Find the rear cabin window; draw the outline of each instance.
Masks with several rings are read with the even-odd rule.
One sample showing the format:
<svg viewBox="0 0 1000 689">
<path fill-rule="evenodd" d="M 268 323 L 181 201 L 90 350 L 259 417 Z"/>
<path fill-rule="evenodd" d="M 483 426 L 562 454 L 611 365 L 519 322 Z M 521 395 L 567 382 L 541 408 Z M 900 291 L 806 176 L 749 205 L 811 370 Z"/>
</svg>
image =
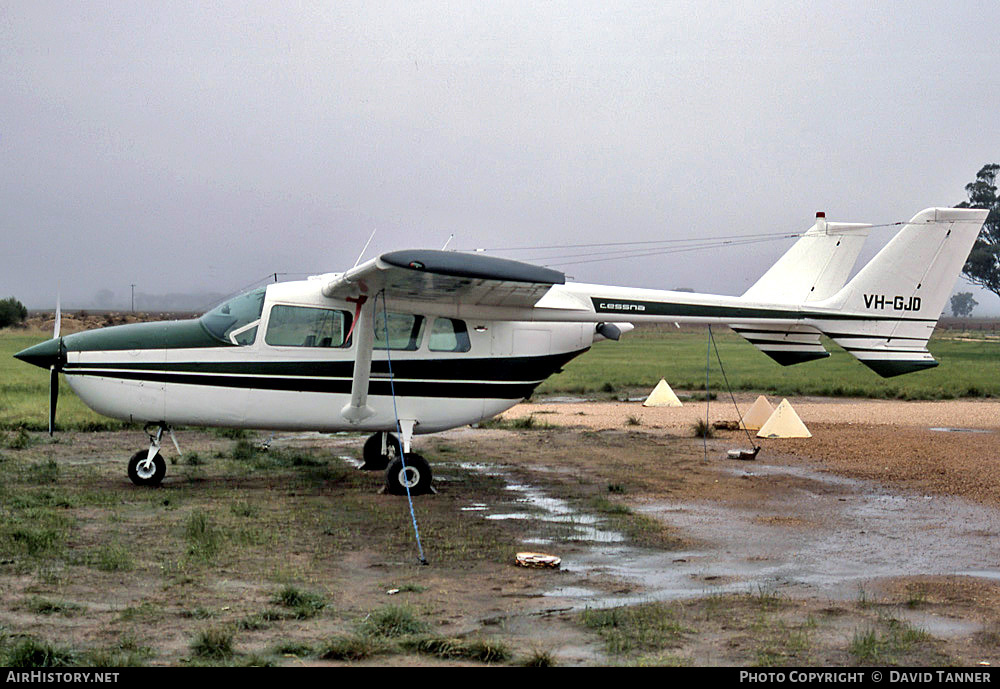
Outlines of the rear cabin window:
<svg viewBox="0 0 1000 689">
<path fill-rule="evenodd" d="M 350 327 L 351 315 L 344 311 L 321 308 L 280 305 L 276 305 L 271 308 L 265 340 L 269 346 L 283 346 L 333 348 L 345 346 L 345 339 Z"/>
<path fill-rule="evenodd" d="M 378 351 L 388 348 L 392 350 L 414 351 L 418 349 L 421 343 L 425 320 L 422 316 L 389 312 L 388 314 L 377 313 L 375 318 L 373 350 Z"/>
<path fill-rule="evenodd" d="M 431 328 L 428 347 L 430 351 L 451 352 L 469 352 L 471 347 L 467 327 L 464 321 L 450 318 L 435 318 Z"/>
</svg>

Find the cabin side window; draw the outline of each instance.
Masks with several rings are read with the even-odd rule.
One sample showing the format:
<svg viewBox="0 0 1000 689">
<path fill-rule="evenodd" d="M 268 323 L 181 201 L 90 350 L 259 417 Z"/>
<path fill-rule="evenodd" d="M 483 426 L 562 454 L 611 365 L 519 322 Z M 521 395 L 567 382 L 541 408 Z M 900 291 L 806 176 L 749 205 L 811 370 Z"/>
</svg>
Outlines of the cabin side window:
<svg viewBox="0 0 1000 689">
<path fill-rule="evenodd" d="M 428 347 L 430 351 L 451 352 L 468 352 L 471 348 L 470 340 L 466 323 L 462 320 L 440 317 L 434 319 L 431 329 Z"/>
<path fill-rule="evenodd" d="M 420 346 L 423 334 L 425 320 L 422 316 L 390 312 L 386 314 L 379 312 L 375 315 L 373 350 L 386 350 L 388 344 L 388 349 L 394 350 L 413 351 L 417 350 Z"/>
<path fill-rule="evenodd" d="M 279 305 L 272 306 L 269 316 L 265 338 L 267 344 L 273 346 L 284 346 L 334 348 L 345 346 L 345 340 L 350 327 L 351 315 L 345 311 L 322 308 Z"/>
</svg>

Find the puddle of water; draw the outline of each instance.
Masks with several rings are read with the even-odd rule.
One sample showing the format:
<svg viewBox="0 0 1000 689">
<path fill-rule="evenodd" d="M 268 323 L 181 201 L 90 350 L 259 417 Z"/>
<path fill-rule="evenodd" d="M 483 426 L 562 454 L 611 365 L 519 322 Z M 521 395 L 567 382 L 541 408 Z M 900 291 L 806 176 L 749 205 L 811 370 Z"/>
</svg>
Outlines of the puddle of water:
<svg viewBox="0 0 1000 689">
<path fill-rule="evenodd" d="M 650 551 L 626 545 L 622 534 L 603 528 L 601 518 L 583 512 L 531 485 L 511 481 L 501 467 L 482 463 L 460 463 L 461 468 L 504 479 L 511 499 L 497 506 L 474 502 L 462 508 L 491 520 L 520 519 L 526 523 L 521 543 L 527 546 L 575 546 L 562 549 L 563 569 L 586 577 L 599 576 L 627 582 L 635 593 L 616 595 L 573 584 L 549 590 L 545 595 L 570 600 L 575 608 L 619 606 L 659 600 L 684 599 L 722 593 L 763 593 L 804 594 L 854 601 L 878 579 L 922 575 L 960 575 L 1000 581 L 1000 512 L 950 497 L 893 494 L 874 484 L 794 466 L 756 464 L 751 468 L 729 464 L 721 470 L 738 475 L 799 478 L 798 485 L 752 508 L 710 503 L 659 503 L 636 508 L 669 524 L 706 547 L 687 551 Z M 962 633 L 961 622 L 936 618 L 916 622 L 932 633 Z M 554 539 L 542 533 L 545 525 L 566 526 L 570 535 Z M 358 460 L 341 454 L 341 459 L 358 465 Z"/>
<path fill-rule="evenodd" d="M 504 489 L 511 494 L 511 502 L 491 507 L 484 505 L 475 511 L 489 512 L 483 518 L 490 520 L 507 520 L 511 519 L 526 520 L 528 530 L 521 542 L 527 544 L 551 544 L 552 540 L 530 530 L 532 522 L 569 526 L 569 533 L 563 540 L 571 542 L 616 543 L 625 541 L 622 534 L 601 527 L 602 520 L 595 516 L 578 511 L 565 501 L 548 495 L 541 489 L 527 484 L 507 482 Z M 500 468 L 480 463 L 460 463 L 460 468 L 506 479 L 506 475 Z M 530 511 L 519 510 L 505 511 L 505 507 L 532 507 Z M 483 505 L 474 502 L 473 506 Z"/>
<path fill-rule="evenodd" d="M 954 432 L 977 433 L 992 433 L 995 432 L 991 429 L 958 428 L 944 427 L 933 427 L 928 430 L 939 432 Z"/>
<path fill-rule="evenodd" d="M 364 465 L 364 461 L 356 458 L 352 456 L 344 455 L 338 455 L 338 459 L 339 459 L 355 467 L 355 468 L 359 468 Z"/>
<path fill-rule="evenodd" d="M 716 504 L 674 503 L 648 506 L 640 510 L 664 520 L 706 546 L 706 550 L 683 553 L 649 553 L 623 547 L 617 551 L 594 551 L 579 558 L 578 566 L 587 574 L 604 573 L 642 586 L 641 600 L 682 598 L 722 592 L 793 591 L 850 600 L 879 578 L 926 575 L 961 575 L 1000 579 L 1000 512 L 953 498 L 891 494 L 869 483 L 794 467 L 758 465 L 752 473 L 759 476 L 786 475 L 809 479 L 813 485 L 794 489 L 751 509 Z M 635 598 L 596 599 L 583 596 L 579 606 L 621 605 L 636 602 Z"/>
<path fill-rule="evenodd" d="M 902 610 L 899 614 L 907 622 L 916 628 L 924 631 L 935 637 L 969 637 L 976 632 L 982 629 L 982 624 L 976 622 L 909 610 Z"/>
</svg>

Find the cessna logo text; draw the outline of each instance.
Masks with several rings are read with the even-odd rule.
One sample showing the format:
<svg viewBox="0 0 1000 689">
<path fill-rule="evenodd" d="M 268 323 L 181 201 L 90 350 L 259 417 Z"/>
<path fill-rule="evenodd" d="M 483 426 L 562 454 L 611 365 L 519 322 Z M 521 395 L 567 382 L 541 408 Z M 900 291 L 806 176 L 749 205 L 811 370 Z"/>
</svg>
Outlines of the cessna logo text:
<svg viewBox="0 0 1000 689">
<path fill-rule="evenodd" d="M 599 303 L 599 308 L 603 310 L 620 311 L 630 311 L 643 312 L 647 309 L 644 305 L 638 304 L 627 304 L 606 302 L 608 303 L 601 302 L 603 303 Z"/>
<path fill-rule="evenodd" d="M 865 307 L 869 309 L 878 309 L 882 310 L 891 309 L 897 311 L 919 311 L 921 306 L 921 298 L 916 296 L 906 297 L 901 296 L 889 297 L 884 295 L 864 294 Z"/>
</svg>

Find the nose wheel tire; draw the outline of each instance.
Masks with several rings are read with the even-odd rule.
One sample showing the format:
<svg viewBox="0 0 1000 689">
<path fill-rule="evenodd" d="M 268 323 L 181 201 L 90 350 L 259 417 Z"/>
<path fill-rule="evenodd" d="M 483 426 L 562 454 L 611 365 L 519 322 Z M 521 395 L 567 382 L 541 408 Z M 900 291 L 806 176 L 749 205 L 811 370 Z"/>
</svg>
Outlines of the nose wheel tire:
<svg viewBox="0 0 1000 689">
<path fill-rule="evenodd" d="M 385 455 L 382 451 L 382 439 L 383 433 L 375 433 L 366 440 L 363 449 L 364 464 L 360 469 L 368 471 L 378 471 L 385 470 L 389 464 L 401 455 L 401 443 L 395 435 L 386 432 Z"/>
<path fill-rule="evenodd" d="M 162 481 L 166 472 L 166 464 L 162 456 L 158 453 L 147 463 L 148 450 L 141 450 L 130 458 L 128 466 L 128 477 L 136 486 L 158 486 Z"/>
<path fill-rule="evenodd" d="M 419 495 L 431 493 L 432 472 L 429 464 L 424 458 L 417 454 L 406 454 L 405 459 L 405 469 L 403 457 L 397 457 L 389 463 L 386 473 L 386 489 L 388 493 L 395 495 L 406 495 L 408 487 L 410 495 Z"/>
</svg>

